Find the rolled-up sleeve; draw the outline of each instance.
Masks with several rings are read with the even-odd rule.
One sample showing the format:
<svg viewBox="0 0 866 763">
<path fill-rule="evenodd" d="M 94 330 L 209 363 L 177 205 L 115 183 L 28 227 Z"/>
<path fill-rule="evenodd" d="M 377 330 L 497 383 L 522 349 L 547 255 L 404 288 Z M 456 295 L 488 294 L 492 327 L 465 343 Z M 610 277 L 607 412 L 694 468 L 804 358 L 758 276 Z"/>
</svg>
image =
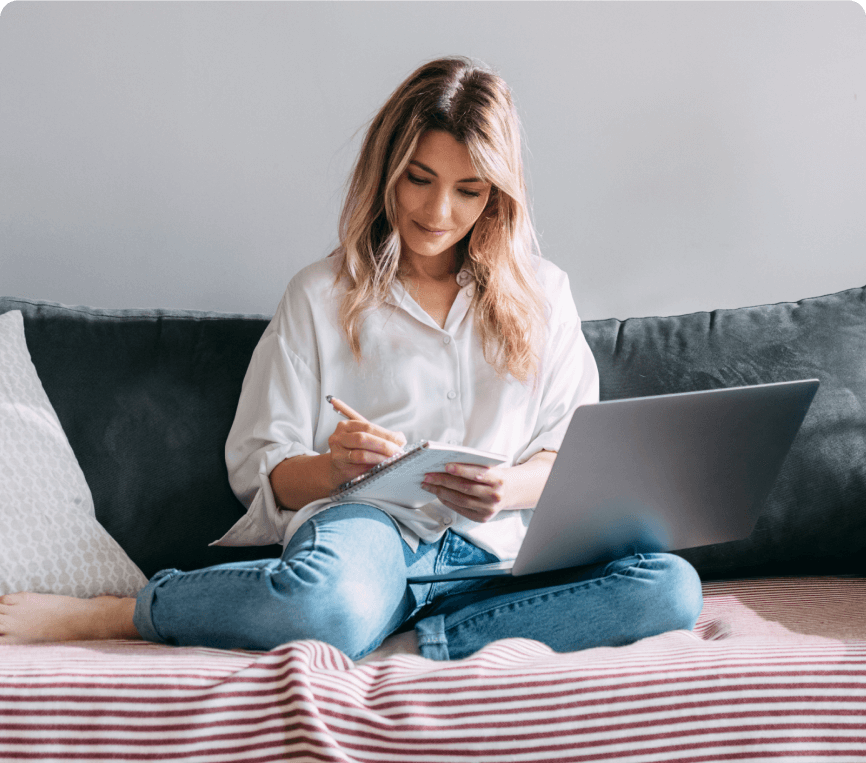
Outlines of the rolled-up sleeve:
<svg viewBox="0 0 866 763">
<path fill-rule="evenodd" d="M 259 486 L 258 474 L 268 476 L 274 467 L 285 459 L 299 455 L 317 455 L 312 446 L 314 423 L 311 417 L 311 409 L 318 397 L 319 381 L 289 348 L 282 337 L 273 332 L 261 340 L 254 353 L 244 381 L 236 415 L 226 443 L 226 460 L 231 487 L 244 505 L 249 507 Z"/>
<path fill-rule="evenodd" d="M 516 459 L 515 463 L 523 463 L 537 453 L 543 450 L 558 452 L 575 409 L 581 405 L 599 402 L 599 374 L 595 360 L 581 329 L 581 325 L 566 276 L 562 274 L 562 278 L 552 303 L 552 316 L 547 348 L 540 373 L 540 383 L 538 393 L 542 396 L 537 419 L 539 424 L 527 446 Z"/>
</svg>

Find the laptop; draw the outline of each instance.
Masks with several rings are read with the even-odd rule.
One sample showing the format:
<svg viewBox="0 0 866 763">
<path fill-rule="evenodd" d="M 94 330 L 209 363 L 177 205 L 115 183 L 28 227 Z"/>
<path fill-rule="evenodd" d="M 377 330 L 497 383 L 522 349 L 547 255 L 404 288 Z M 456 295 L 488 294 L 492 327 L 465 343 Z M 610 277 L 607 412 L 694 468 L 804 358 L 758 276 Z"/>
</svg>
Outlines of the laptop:
<svg viewBox="0 0 866 763">
<path fill-rule="evenodd" d="M 820 383 L 817 379 L 804 380 L 608 401 L 579 407 L 574 413 L 516 559 L 460 569 L 448 573 L 410 577 L 410 583 L 509 575 L 515 576 L 598 563 L 636 553 L 679 550 L 748 538 Z"/>
</svg>

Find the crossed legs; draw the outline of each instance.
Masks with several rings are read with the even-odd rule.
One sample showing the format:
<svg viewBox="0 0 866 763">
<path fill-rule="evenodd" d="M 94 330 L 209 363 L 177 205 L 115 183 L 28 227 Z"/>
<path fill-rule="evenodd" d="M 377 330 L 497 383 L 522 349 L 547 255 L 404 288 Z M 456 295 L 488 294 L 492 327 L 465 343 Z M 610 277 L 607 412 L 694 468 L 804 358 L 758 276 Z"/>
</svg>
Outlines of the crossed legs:
<svg viewBox="0 0 866 763">
<path fill-rule="evenodd" d="M 556 651 L 571 651 L 602 645 L 619 645 L 675 628 L 691 628 L 701 608 L 700 582 L 694 570 L 680 558 L 669 554 L 636 555 L 602 565 L 541 574 L 525 578 L 406 586 L 409 572 L 430 572 L 445 556 L 487 556 L 454 533 L 413 553 L 402 540 L 391 518 L 374 507 L 355 504 L 336 507 L 313 517 L 292 537 L 281 559 L 223 565 L 191 572 L 168 570 L 158 573 L 134 600 L 104 597 L 88 600 L 29 594 L 0 597 L 0 642 L 101 638 L 142 638 L 172 644 L 267 650 L 288 641 L 309 638 L 330 642 L 354 660 L 386 653 L 397 643 L 400 650 L 414 650 L 416 641 L 411 632 L 394 637 L 382 648 L 382 640 L 411 620 L 421 655 L 433 659 L 459 659 L 502 637 L 536 638 Z"/>
</svg>

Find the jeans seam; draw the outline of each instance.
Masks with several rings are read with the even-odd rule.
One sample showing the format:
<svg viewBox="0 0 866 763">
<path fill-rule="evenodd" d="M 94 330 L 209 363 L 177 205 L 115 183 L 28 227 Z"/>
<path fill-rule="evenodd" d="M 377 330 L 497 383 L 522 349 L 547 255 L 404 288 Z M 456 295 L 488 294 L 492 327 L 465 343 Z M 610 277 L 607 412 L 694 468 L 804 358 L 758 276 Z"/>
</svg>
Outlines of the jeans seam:
<svg viewBox="0 0 866 763">
<path fill-rule="evenodd" d="M 444 635 L 418 635 L 417 637 L 419 645 L 447 643 L 447 639 Z"/>
</svg>

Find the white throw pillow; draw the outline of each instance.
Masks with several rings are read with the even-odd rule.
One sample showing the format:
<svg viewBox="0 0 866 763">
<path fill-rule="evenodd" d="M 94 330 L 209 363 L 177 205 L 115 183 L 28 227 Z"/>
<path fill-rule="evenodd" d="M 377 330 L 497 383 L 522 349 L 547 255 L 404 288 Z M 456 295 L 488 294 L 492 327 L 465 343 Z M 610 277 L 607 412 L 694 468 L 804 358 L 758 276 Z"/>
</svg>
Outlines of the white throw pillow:
<svg viewBox="0 0 866 763">
<path fill-rule="evenodd" d="M 96 520 L 92 496 L 79 465 L 33 365 L 25 342 L 22 312 L 12 311 L 0 315 L 0 594 L 24 591 L 62 594 L 85 598 L 103 594 L 134 596 L 148 581 L 123 550 Z"/>
</svg>

